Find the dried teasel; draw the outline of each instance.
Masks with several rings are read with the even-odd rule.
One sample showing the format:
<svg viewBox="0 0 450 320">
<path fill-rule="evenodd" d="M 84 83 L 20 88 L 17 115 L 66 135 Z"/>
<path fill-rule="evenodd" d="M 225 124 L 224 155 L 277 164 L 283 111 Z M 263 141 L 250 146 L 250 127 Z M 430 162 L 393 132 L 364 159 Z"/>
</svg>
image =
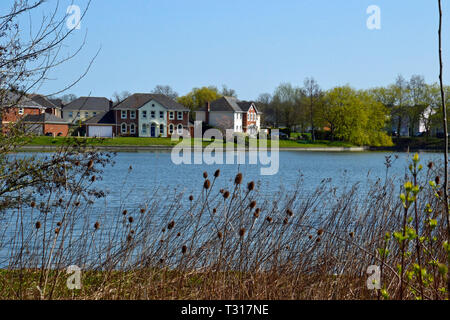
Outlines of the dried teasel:
<svg viewBox="0 0 450 320">
<path fill-rule="evenodd" d="M 438 186 L 440 183 L 440 176 L 436 176 L 435 181 L 435 182 Z"/>
<path fill-rule="evenodd" d="M 122 215 L 125 215 L 123 216 L 127 215 L 128 211 L 127 210 L 123 210 Z"/>
<path fill-rule="evenodd" d="M 269 223 L 271 223 L 273 220 L 270 216 L 266 218 L 266 221 Z"/>
<path fill-rule="evenodd" d="M 87 166 L 89 170 L 93 168 L 94 162 L 92 159 L 90 159 Z"/>
<path fill-rule="evenodd" d="M 259 218 L 260 216 L 260 215 L 259 211 L 256 210 L 253 215 L 255 219 L 256 218 Z"/>
<path fill-rule="evenodd" d="M 180 231 L 179 234 L 178 232 L 176 236 L 178 237 L 182 236 L 181 235 Z"/>
<path fill-rule="evenodd" d="M 252 180 L 251 182 L 249 182 L 247 186 L 248 190 L 249 191 L 250 191 L 254 190 L 255 186 L 255 184 Z"/>
<path fill-rule="evenodd" d="M 31 208 L 35 208 L 36 204 L 33 200 L 30 204 Z"/>
<path fill-rule="evenodd" d="M 183 245 L 182 248 L 181 252 L 182 250 L 182 254 L 186 254 L 187 250 L 187 246 L 185 245 Z"/>
<path fill-rule="evenodd" d="M 146 212 L 146 209 L 142 208 L 141 210 L 140 208 L 140 213 L 143 214 Z"/>
<path fill-rule="evenodd" d="M 219 169 L 215 171 L 214 176 L 216 178 L 218 178 L 220 175 L 220 169 Z"/>
<path fill-rule="evenodd" d="M 203 176 L 205 180 L 206 179 L 208 178 L 208 174 L 205 170 L 205 172 L 203 172 Z"/>
<path fill-rule="evenodd" d="M 287 217 L 285 218 L 284 218 L 283 222 L 286 226 L 289 222 L 289 219 Z"/>
<path fill-rule="evenodd" d="M 235 178 L 235 183 L 236 185 L 240 185 L 242 182 L 243 177 L 242 173 L 238 173 Z"/>
<path fill-rule="evenodd" d="M 245 228 L 241 228 L 239 231 L 239 236 L 242 237 L 245 235 L 246 231 L 246 229 Z"/>
<path fill-rule="evenodd" d="M 189 201 L 191 201 L 191 203 L 194 199 L 194 198 L 191 194 L 189 197 Z"/>
<path fill-rule="evenodd" d="M 229 198 L 230 194 L 230 192 L 229 191 L 225 191 L 223 195 L 224 199 L 225 199 Z"/>
<path fill-rule="evenodd" d="M 134 221 L 134 219 L 131 215 L 128 219 L 129 223 L 133 223 Z"/>
<path fill-rule="evenodd" d="M 97 221 L 94 225 L 94 229 L 97 230 L 100 228 L 100 223 Z"/>
<path fill-rule="evenodd" d="M 213 208 L 213 214 L 216 214 L 217 213 L 217 209 L 215 208 Z"/>
<path fill-rule="evenodd" d="M 432 164 L 434 163 L 430 161 L 427 166 L 429 166 L 427 167 L 431 170 L 432 169 L 434 164 Z"/>
<path fill-rule="evenodd" d="M 207 179 L 206 179 L 204 183 L 204 189 L 209 189 L 211 185 L 210 181 Z"/>
<path fill-rule="evenodd" d="M 249 207 L 251 209 L 252 209 L 256 207 L 256 200 L 255 202 L 254 200 L 250 202 Z"/>
<path fill-rule="evenodd" d="M 217 234 L 217 236 L 220 240 L 223 236 L 223 234 L 220 230 Z"/>
<path fill-rule="evenodd" d="M 349 235 L 352 239 L 354 236 L 354 232 L 350 232 Z"/>
<path fill-rule="evenodd" d="M 307 237 L 311 240 L 314 238 L 312 237 L 314 236 L 310 235 Z"/>
<path fill-rule="evenodd" d="M 321 242 L 321 238 L 320 237 L 316 239 L 316 242 L 319 243 Z"/>
<path fill-rule="evenodd" d="M 56 228 L 54 232 L 56 233 L 54 234 L 59 234 L 60 230 L 60 228 Z"/>
<path fill-rule="evenodd" d="M 291 217 L 293 216 L 293 213 L 291 209 L 287 209 L 286 214 Z"/>
<path fill-rule="evenodd" d="M 57 222 L 57 226 L 60 227 L 61 227 L 62 223 L 61 222 Z"/>
<path fill-rule="evenodd" d="M 171 221 L 168 225 L 167 229 L 169 230 L 173 229 L 175 225 L 175 221 Z"/>
<path fill-rule="evenodd" d="M 317 235 L 320 236 L 323 234 L 324 230 L 322 229 L 320 229 L 317 231 Z"/>
<path fill-rule="evenodd" d="M 91 182 L 95 182 L 96 181 L 96 177 L 94 174 L 91 178 Z"/>
<path fill-rule="evenodd" d="M 37 229 L 40 229 L 41 227 L 41 222 L 39 221 L 37 221 L 35 225 L 36 230 Z"/>
</svg>

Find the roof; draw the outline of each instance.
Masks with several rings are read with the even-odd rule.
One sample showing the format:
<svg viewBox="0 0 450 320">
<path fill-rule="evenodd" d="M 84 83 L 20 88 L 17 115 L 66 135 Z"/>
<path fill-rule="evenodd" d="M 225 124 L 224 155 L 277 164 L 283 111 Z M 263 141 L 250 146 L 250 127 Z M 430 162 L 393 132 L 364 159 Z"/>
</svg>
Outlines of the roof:
<svg viewBox="0 0 450 320">
<path fill-rule="evenodd" d="M 109 111 L 100 114 L 94 117 L 93 117 L 86 121 L 85 122 L 86 125 L 113 125 L 115 124 L 114 113 L 113 111 Z"/>
<path fill-rule="evenodd" d="M 58 107 L 62 107 L 63 106 L 63 102 L 62 99 L 47 99 Z"/>
<path fill-rule="evenodd" d="M 160 104 L 164 107 L 169 110 L 180 111 L 188 111 L 190 110 L 179 103 L 165 95 L 161 94 L 136 93 L 132 95 L 114 107 L 115 110 L 129 109 L 136 110 L 140 108 L 147 103 L 152 100 L 154 100 Z"/>
<path fill-rule="evenodd" d="M 45 109 L 45 107 L 40 104 L 39 103 L 32 100 L 26 96 L 15 93 L 8 91 L 1 97 L 0 105 L 7 107 L 29 108 L 34 108 Z"/>
<path fill-rule="evenodd" d="M 31 95 L 30 96 L 31 100 L 45 107 L 46 108 L 61 109 L 61 106 L 57 104 L 55 104 L 50 100 L 46 98 L 46 97 L 39 94 L 33 94 Z"/>
<path fill-rule="evenodd" d="M 24 117 L 22 121 L 24 122 L 31 123 L 51 123 L 68 124 L 68 122 L 54 115 L 47 113 L 42 113 L 38 115 L 28 115 Z"/>
<path fill-rule="evenodd" d="M 63 108 L 64 111 L 73 110 L 79 111 L 80 110 L 104 111 L 109 111 L 111 107 L 112 102 L 108 99 L 103 97 L 81 97 L 65 105 Z"/>
<path fill-rule="evenodd" d="M 234 97 L 231 97 L 225 96 L 211 102 L 210 103 L 210 111 L 219 111 L 225 112 L 229 111 L 236 112 L 248 112 L 248 111 L 252 105 L 254 105 L 256 110 L 256 106 L 254 102 L 245 101 L 241 101 Z M 206 106 L 200 109 L 198 110 L 200 111 L 206 111 Z"/>
</svg>

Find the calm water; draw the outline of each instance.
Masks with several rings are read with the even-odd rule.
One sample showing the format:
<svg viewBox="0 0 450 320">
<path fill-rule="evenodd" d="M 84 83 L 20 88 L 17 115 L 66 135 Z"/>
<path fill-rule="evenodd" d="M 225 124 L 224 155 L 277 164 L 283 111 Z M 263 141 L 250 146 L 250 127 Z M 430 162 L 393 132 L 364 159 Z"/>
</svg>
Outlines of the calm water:
<svg viewBox="0 0 450 320">
<path fill-rule="evenodd" d="M 180 192 L 195 193 L 201 190 L 203 182 L 203 172 L 207 171 L 211 177 L 216 169 L 221 169 L 221 176 L 218 182 L 220 187 L 230 187 L 237 172 L 243 172 L 245 182 L 253 180 L 261 183 L 261 191 L 269 195 L 283 188 L 288 192 L 290 188 L 294 188 L 297 181 L 302 177 L 306 187 L 313 189 L 324 179 L 331 178 L 334 184 L 364 182 L 368 179 L 384 178 L 386 173 L 385 161 L 387 156 L 391 156 L 393 163 L 388 174 L 401 178 L 405 175 L 408 161 L 408 153 L 360 152 L 317 152 L 281 151 L 279 159 L 279 173 L 272 176 L 260 176 L 260 165 L 176 165 L 171 162 L 171 152 L 132 153 L 119 153 L 115 159 L 116 165 L 105 170 L 104 180 L 98 184 L 109 193 L 108 202 L 114 205 L 120 199 L 124 200 L 128 205 L 141 203 L 142 199 L 150 195 L 158 188 L 175 189 Z M 434 161 L 441 158 L 441 154 L 431 153 L 422 153 L 421 158 L 424 167 L 430 159 Z M 127 172 L 130 165 L 134 168 L 131 173 Z"/>
</svg>

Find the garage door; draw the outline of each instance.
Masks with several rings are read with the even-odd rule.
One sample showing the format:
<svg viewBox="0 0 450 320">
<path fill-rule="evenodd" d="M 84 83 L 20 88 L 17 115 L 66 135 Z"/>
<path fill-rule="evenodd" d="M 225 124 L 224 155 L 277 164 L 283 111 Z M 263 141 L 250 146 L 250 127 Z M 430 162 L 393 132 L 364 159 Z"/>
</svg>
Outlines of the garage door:
<svg viewBox="0 0 450 320">
<path fill-rule="evenodd" d="M 113 136 L 112 131 L 112 127 L 110 126 L 89 126 L 88 135 L 90 137 L 111 137 Z"/>
</svg>

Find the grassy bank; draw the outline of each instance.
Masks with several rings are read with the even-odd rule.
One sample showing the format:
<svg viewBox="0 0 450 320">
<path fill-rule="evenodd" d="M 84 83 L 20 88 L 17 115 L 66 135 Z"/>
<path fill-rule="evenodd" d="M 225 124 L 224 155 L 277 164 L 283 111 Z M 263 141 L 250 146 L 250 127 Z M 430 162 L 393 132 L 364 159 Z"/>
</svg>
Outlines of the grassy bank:
<svg viewBox="0 0 450 320">
<path fill-rule="evenodd" d="M 116 138 L 95 139 L 89 138 L 78 138 L 81 139 L 86 140 L 87 144 L 94 146 L 111 146 L 115 147 L 122 146 L 159 146 L 172 147 L 178 144 L 178 142 L 173 141 L 169 138 L 147 138 L 125 137 L 118 137 Z M 338 147 L 353 147 L 354 145 L 345 142 L 324 140 L 313 142 L 307 141 L 279 140 L 279 148 L 325 148 L 329 147 L 333 148 Z M 52 138 L 54 137 L 46 137 L 42 136 L 33 138 L 28 145 L 33 146 L 58 146 L 63 144 L 65 139 L 60 137 Z M 203 147 L 210 145 L 211 141 L 202 140 L 201 143 Z M 271 140 L 267 141 L 267 146 L 271 147 Z M 195 140 L 191 139 L 191 146 Z M 220 142 L 215 142 L 220 145 Z"/>
</svg>

